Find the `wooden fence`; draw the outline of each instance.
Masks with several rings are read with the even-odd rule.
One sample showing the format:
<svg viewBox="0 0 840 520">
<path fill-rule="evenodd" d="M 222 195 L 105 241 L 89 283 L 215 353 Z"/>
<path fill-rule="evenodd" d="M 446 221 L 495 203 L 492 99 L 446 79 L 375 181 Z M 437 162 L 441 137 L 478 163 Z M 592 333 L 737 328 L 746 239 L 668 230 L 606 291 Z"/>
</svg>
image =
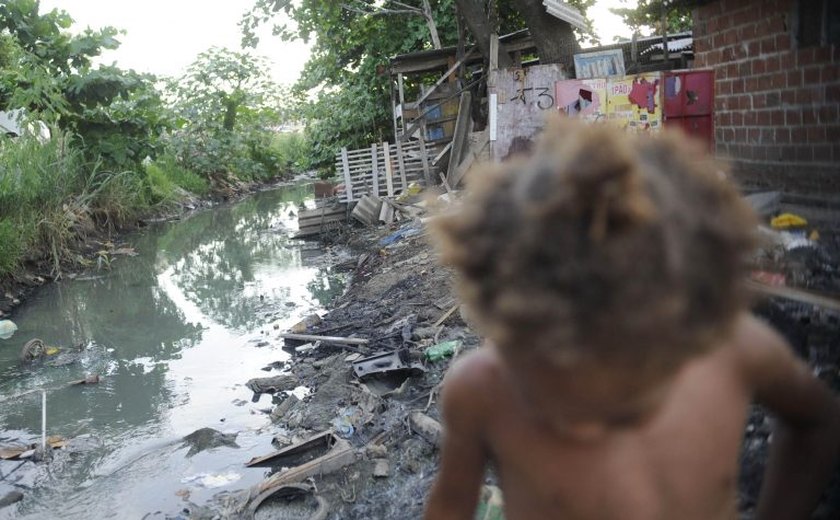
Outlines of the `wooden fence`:
<svg viewBox="0 0 840 520">
<path fill-rule="evenodd" d="M 336 155 L 336 169 L 344 182 L 345 189 L 338 200 L 344 203 L 358 201 L 363 195 L 392 196 L 397 195 L 413 182 L 420 182 L 430 186 L 433 182 L 431 160 L 437 147 L 427 146 L 421 141 L 391 144 L 386 142 L 373 144 L 368 148 L 348 151 L 345 147 Z"/>
</svg>

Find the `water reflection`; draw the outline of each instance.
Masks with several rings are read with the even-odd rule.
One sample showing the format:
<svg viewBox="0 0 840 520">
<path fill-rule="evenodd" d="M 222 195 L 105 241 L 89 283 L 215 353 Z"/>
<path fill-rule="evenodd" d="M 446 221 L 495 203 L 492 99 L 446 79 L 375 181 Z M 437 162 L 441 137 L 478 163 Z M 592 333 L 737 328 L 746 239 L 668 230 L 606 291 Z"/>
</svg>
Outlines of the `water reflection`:
<svg viewBox="0 0 840 520">
<path fill-rule="evenodd" d="M 146 230 L 130 239 L 139 256 L 114 260 L 112 270 L 44 287 L 14 317 L 20 329 L 12 340 L 0 343 L 0 409 L 0 431 L 26 431 L 33 440 L 40 431 L 40 398 L 36 395 L 14 397 L 31 389 L 48 388 L 49 432 L 69 436 L 89 433 L 104 439 L 100 455 L 82 459 L 68 469 L 75 482 L 89 482 L 106 468 L 119 466 L 152 443 L 177 437 L 225 417 L 227 427 L 252 427 L 265 421 L 251 410 L 231 404 L 251 395 L 241 385 L 246 379 L 260 375 L 259 368 L 283 355 L 279 348 L 256 349 L 251 340 L 276 324 L 283 328 L 325 305 L 343 289 L 344 279 L 326 267 L 303 262 L 301 244 L 289 238 L 296 225 L 297 208 L 308 198 L 308 188 L 299 187 L 263 192 L 237 204 L 200 213 L 184 220 Z M 83 351 L 68 358 L 69 365 L 22 367 L 16 358 L 24 343 L 35 336 L 67 350 L 73 345 L 84 345 Z M 176 486 L 179 468 L 153 464 L 124 489 L 111 481 L 109 493 L 131 494 L 138 478 L 149 479 L 143 486 Z M 43 514 L 47 503 L 77 495 L 77 490 L 53 482 L 37 489 L 46 499 L 24 501 L 19 512 Z M 89 387 L 62 387 L 68 381 L 82 378 L 87 371 L 103 374 L 102 384 Z M 79 511 L 91 508 L 88 490 Z M 146 497 L 150 511 L 155 509 L 154 501 Z M 8 469 L 0 462 L 0 472 Z"/>
</svg>

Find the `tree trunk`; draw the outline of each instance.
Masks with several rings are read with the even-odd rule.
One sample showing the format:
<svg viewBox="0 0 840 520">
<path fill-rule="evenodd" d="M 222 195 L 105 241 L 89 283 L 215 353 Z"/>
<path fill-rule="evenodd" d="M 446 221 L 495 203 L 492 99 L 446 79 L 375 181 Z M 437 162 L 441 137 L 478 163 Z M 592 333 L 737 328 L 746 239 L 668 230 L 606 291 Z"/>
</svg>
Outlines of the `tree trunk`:
<svg viewBox="0 0 840 520">
<path fill-rule="evenodd" d="M 488 18 L 488 14 L 484 6 L 485 2 L 481 0 L 455 0 L 458 9 L 466 23 L 466 25 L 475 39 L 478 48 L 485 60 L 490 61 L 490 36 L 494 29 L 490 24 Z M 512 66 L 513 62 L 507 52 L 504 52 L 500 46 L 498 62 L 500 68 L 504 68 Z"/>
<path fill-rule="evenodd" d="M 547 13 L 542 0 L 514 0 L 514 4 L 521 14 L 529 29 L 537 50 L 541 64 L 560 63 L 566 66 L 568 71 L 573 67 L 573 54 L 578 52 L 580 48 L 574 35 L 573 28 L 569 23 L 562 21 Z"/>
</svg>

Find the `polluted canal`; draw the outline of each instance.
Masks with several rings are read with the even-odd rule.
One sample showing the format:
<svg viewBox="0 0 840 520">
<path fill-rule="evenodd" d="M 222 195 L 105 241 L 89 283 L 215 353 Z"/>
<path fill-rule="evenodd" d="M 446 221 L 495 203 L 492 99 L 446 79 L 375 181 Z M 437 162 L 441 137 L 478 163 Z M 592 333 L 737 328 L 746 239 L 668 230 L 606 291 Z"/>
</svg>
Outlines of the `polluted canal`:
<svg viewBox="0 0 840 520">
<path fill-rule="evenodd" d="M 200 212 L 181 221 L 155 225 L 129 237 L 122 256 L 103 255 L 89 272 L 40 288 L 14 316 L 19 329 L 12 339 L 0 343 L 0 448 L 41 442 L 41 389 L 47 389 L 47 435 L 67 438 L 68 446 L 54 451 L 50 463 L 0 459 L 0 497 L 14 491 L 24 493 L 20 503 L 0 509 L 0 518 L 176 518 L 186 501 L 201 505 L 222 492 L 248 488 L 266 477 L 267 469 L 244 467 L 247 460 L 264 453 L 271 438 L 266 413 L 272 408 L 271 395 L 262 393 L 259 399 L 243 384 L 251 378 L 282 374 L 282 362 L 288 358 L 276 336 L 304 317 L 321 311 L 344 287 L 346 277 L 330 268 L 342 254 L 291 239 L 300 207 L 311 203 L 308 186 L 293 186 L 258 193 L 238 203 Z M 50 355 L 43 361 L 29 364 L 20 362 L 21 348 L 32 338 L 42 339 Z M 182 438 L 205 427 L 219 431 L 212 449 L 205 449 L 204 438 L 189 446 Z M 66 385 L 92 374 L 101 376 L 98 384 Z M 308 390 L 301 386 L 293 391 L 302 398 Z"/>
</svg>

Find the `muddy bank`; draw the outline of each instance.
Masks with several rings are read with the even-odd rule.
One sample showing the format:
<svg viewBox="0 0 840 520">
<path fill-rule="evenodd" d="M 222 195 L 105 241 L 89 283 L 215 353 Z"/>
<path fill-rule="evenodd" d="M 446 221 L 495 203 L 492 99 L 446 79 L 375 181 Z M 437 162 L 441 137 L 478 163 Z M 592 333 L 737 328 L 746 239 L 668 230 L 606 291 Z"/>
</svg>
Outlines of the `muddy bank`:
<svg viewBox="0 0 840 520">
<path fill-rule="evenodd" d="M 191 213 L 226 203 L 234 202 L 259 191 L 310 180 L 309 175 L 302 175 L 293 180 L 276 180 L 268 182 L 248 182 L 227 180 L 220 177 L 211 179 L 211 189 L 207 197 L 198 197 L 183 191 L 183 198 L 172 204 L 160 207 L 153 212 L 116 227 L 112 222 L 98 220 L 90 215 L 84 215 L 74 232 L 75 236 L 65 261 L 58 272 L 45 251 L 32 251 L 25 262 L 13 276 L 0 277 L 0 319 L 10 318 L 14 313 L 14 309 L 22 303 L 33 290 L 49 282 L 62 277 L 73 277 L 86 270 L 107 269 L 111 262 L 122 256 L 135 254 L 130 244 L 124 242 L 123 237 L 128 233 L 156 222 L 170 221 L 188 217 Z"/>
<path fill-rule="evenodd" d="M 414 420 L 418 414 L 433 420 L 440 418 L 437 396 L 440 384 L 453 358 L 480 345 L 480 339 L 467 323 L 455 299 L 452 271 L 439 266 L 422 226 L 410 223 L 389 228 L 344 230 L 337 238 L 355 251 L 354 259 L 342 265 L 352 273 L 352 285 L 328 314 L 293 331 L 304 334 L 368 339 L 367 344 L 294 341 L 285 342 L 293 358 L 274 369 L 291 374 L 312 392 L 302 400 L 281 391 L 274 394 L 274 407 L 270 415 L 275 442 L 265 452 L 292 446 L 324 431 L 330 431 L 354 450 L 354 458 L 338 468 L 328 468 L 325 474 L 306 475 L 329 506 L 328 518 L 355 519 L 381 518 L 386 519 L 419 518 L 437 468 L 438 451 L 435 437 Z M 835 391 L 840 393 L 840 315 L 817 307 L 776 298 L 764 298 L 754 310 L 786 335 L 796 350 Z M 768 449 L 772 421 L 760 407 L 753 407 L 745 433 L 738 493 L 742 518 L 752 518 Z M 809 288 L 834 292 L 840 283 L 836 267 L 840 258 L 840 241 L 829 233 L 816 248 L 791 254 L 788 276 L 799 275 Z M 258 489 L 234 498 L 227 494 L 204 507 L 186 510 L 197 518 L 211 517 L 234 502 L 233 511 L 245 511 Z M 361 377 L 357 361 L 377 354 L 407 369 L 372 377 Z M 837 518 L 840 508 L 840 476 L 837 472 L 813 519 Z M 454 341 L 455 352 L 432 362 L 428 353 L 431 346 Z M 268 483 L 289 470 L 268 464 L 272 468 Z M 284 518 L 282 504 L 276 512 L 263 518 Z M 495 477 L 488 472 L 487 484 L 495 483 Z M 309 462 L 324 454 L 313 453 Z M 284 341 L 278 334 L 273 341 Z"/>
</svg>

